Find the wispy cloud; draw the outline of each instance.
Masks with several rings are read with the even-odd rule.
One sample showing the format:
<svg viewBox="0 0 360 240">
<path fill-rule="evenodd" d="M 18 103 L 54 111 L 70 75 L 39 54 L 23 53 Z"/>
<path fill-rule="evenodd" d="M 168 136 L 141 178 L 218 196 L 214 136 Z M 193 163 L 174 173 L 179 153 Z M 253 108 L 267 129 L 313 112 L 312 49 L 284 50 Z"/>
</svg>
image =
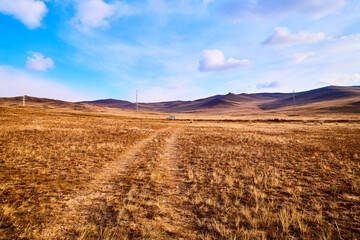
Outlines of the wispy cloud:
<svg viewBox="0 0 360 240">
<path fill-rule="evenodd" d="M 47 8 L 44 2 L 35 0 L 0 0 L 0 12 L 4 14 L 10 15 L 19 20 L 30 29 L 34 29 L 40 27 L 43 18 L 47 12 Z"/>
<path fill-rule="evenodd" d="M 33 96 L 50 98 L 55 99 L 59 99 L 73 101 L 77 101 L 84 100 L 84 97 L 78 93 L 73 91 L 67 87 L 52 80 L 44 78 L 39 78 L 32 74 L 22 70 L 8 66 L 0 66 L 0 96 L 9 97 L 24 95 L 28 95 Z"/>
<path fill-rule="evenodd" d="M 220 50 L 204 50 L 202 54 L 202 58 L 199 62 L 199 71 L 207 72 L 214 71 L 223 71 L 238 68 L 245 67 L 250 65 L 250 61 L 246 59 L 240 60 L 232 58 L 229 58 L 225 60 L 225 58 L 223 54 Z"/>
<path fill-rule="evenodd" d="M 319 73 L 321 73 L 325 76 L 322 78 L 331 78 L 335 76 L 339 75 L 339 73 L 354 73 L 354 70 L 358 70 L 358 66 L 360 66 L 360 34 L 355 35 L 349 35 L 327 41 L 322 44 L 314 49 L 316 52 L 316 59 L 314 58 L 309 66 L 309 67 L 313 68 L 317 68 Z M 322 69 L 327 69 L 326 71 L 322 71 Z"/>
<path fill-rule="evenodd" d="M 355 74 L 351 75 L 344 75 L 333 78 L 323 79 L 320 80 L 320 83 L 324 84 L 337 85 L 341 85 L 356 84 L 360 84 L 360 74 Z"/>
<path fill-rule="evenodd" d="M 77 25 L 81 29 L 86 31 L 95 28 L 99 27 L 108 26 L 110 22 L 124 16 L 128 16 L 133 14 L 133 12 L 127 4 L 117 1 L 113 4 L 107 3 L 102 0 L 79 0 L 75 2 L 76 14 L 73 20 Z"/>
<path fill-rule="evenodd" d="M 54 63 L 52 59 L 50 58 L 44 58 L 44 56 L 40 53 L 35 52 L 31 52 L 29 53 L 33 55 L 32 56 L 27 58 L 26 69 L 28 70 L 45 71 L 49 68 L 53 68 L 54 67 Z"/>
<path fill-rule="evenodd" d="M 274 30 L 274 31 L 267 39 L 262 42 L 262 45 L 267 46 L 276 46 L 280 47 L 296 45 L 297 44 L 314 43 L 322 40 L 325 38 L 325 34 L 321 32 L 317 33 L 310 33 L 303 31 L 297 34 L 293 34 L 285 27 L 279 27 Z"/>
<path fill-rule="evenodd" d="M 278 17 L 287 15 L 292 14 L 299 14 L 315 18 L 319 18 L 334 12 L 342 8 L 345 4 L 345 0 L 319 0 L 315 1 L 311 0 L 256 0 L 258 1 L 248 0 L 241 1 L 235 0 L 228 0 L 226 1 L 222 1 L 218 6 L 220 12 L 225 15 L 232 19 L 239 21 L 244 20 L 249 18 Z"/>
<path fill-rule="evenodd" d="M 276 90 L 286 91 L 297 90 L 307 90 L 332 84 L 341 85 L 347 85 L 360 84 L 357 79 L 359 73 L 358 68 L 360 65 L 360 35 L 349 35 L 325 41 L 318 45 L 310 46 L 299 46 L 294 49 L 289 49 L 289 51 L 279 51 L 279 57 L 281 60 L 274 62 L 267 66 L 262 65 L 261 71 L 257 68 L 258 72 L 247 77 L 245 82 L 251 82 L 255 83 L 251 89 L 252 92 L 259 88 L 256 83 L 263 84 L 264 79 L 268 83 L 281 80 L 284 84 L 279 86 Z M 294 64 L 294 55 L 298 54 L 303 55 L 299 53 L 304 53 L 303 57 L 308 54 L 309 60 L 305 59 L 299 64 Z M 272 53 L 276 53 L 273 48 L 268 50 Z M 311 52 L 316 53 L 314 57 L 310 52 Z M 291 57 L 287 56 L 288 53 Z"/>
<path fill-rule="evenodd" d="M 292 59 L 294 62 L 294 63 L 298 64 L 302 62 L 306 59 L 310 57 L 315 56 L 315 53 L 312 51 L 306 51 L 308 52 L 304 52 L 293 54 Z"/>
</svg>

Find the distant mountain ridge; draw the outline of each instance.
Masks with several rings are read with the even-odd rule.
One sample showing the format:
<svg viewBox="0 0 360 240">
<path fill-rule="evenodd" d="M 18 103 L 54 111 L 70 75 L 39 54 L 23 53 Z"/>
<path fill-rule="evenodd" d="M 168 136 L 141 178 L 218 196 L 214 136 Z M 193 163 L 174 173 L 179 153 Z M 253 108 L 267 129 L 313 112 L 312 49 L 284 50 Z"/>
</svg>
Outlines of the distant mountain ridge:
<svg viewBox="0 0 360 240">
<path fill-rule="evenodd" d="M 325 87 L 308 91 L 296 93 L 295 98 L 297 105 L 303 105 L 311 103 L 343 99 L 355 97 L 358 97 L 360 93 L 360 86 L 349 87 L 333 86 Z M 264 110 L 273 109 L 277 109 L 282 107 L 291 106 L 293 105 L 293 100 L 292 96 L 285 96 L 276 100 L 276 101 L 271 102 L 260 105 L 260 108 Z"/>
<path fill-rule="evenodd" d="M 217 95 L 190 101 L 174 101 L 147 103 L 139 103 L 139 107 L 140 111 L 145 111 L 171 113 L 199 113 L 217 115 L 224 115 L 229 114 L 233 116 L 251 114 L 274 113 L 282 112 L 288 114 L 292 112 L 294 108 L 293 103 L 293 93 L 256 93 L 250 94 L 244 93 L 238 94 L 230 93 L 225 95 Z M 329 86 L 326 87 L 295 93 L 295 106 L 297 111 L 307 113 L 315 112 L 324 113 L 328 112 L 339 113 L 360 113 L 360 86 Z M 44 98 L 40 98 L 27 96 L 26 99 L 27 103 L 34 106 L 40 106 L 52 108 L 68 108 L 76 110 L 90 111 L 94 108 L 104 107 L 128 110 L 135 110 L 136 104 L 132 102 L 128 101 L 113 99 L 104 99 L 92 101 L 70 102 Z M 11 106 L 17 106 L 21 105 L 22 97 L 13 97 L 11 98 L 0 98 L 0 105 Z"/>
<path fill-rule="evenodd" d="M 139 103 L 139 107 L 142 111 L 177 112 L 204 112 L 219 109 L 241 109 L 243 106 L 249 109 L 266 110 L 276 110 L 293 106 L 293 93 L 260 93 L 248 94 L 244 93 L 238 94 L 231 93 L 224 95 L 217 95 L 191 101 L 175 101 L 148 103 Z M 347 87 L 339 86 L 329 86 L 312 90 L 295 93 L 295 102 L 297 107 L 310 104 L 321 103 L 332 101 L 348 99 L 349 100 L 354 98 L 358 101 L 349 102 L 350 105 L 354 106 L 353 111 L 359 113 L 359 109 L 355 106 L 359 106 L 360 94 L 360 86 Z M 81 102 L 84 103 L 115 108 L 128 109 L 135 109 L 135 103 L 127 101 L 112 99 L 102 99 L 104 100 L 89 101 Z"/>
</svg>

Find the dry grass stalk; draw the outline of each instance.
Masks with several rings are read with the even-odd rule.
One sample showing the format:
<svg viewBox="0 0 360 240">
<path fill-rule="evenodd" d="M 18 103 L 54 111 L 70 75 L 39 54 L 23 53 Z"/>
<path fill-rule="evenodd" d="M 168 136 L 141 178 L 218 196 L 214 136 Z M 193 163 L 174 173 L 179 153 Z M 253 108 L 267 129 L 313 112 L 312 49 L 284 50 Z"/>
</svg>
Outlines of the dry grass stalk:
<svg viewBox="0 0 360 240">
<path fill-rule="evenodd" d="M 50 112 L 40 109 L 1 108 L 0 147 L 0 239 L 202 239 L 359 239 L 359 235 L 360 169 L 359 161 L 360 125 L 356 123 L 323 124 L 319 125 L 287 122 L 273 123 L 260 122 L 244 123 L 212 122 L 208 121 L 191 123 L 178 121 L 168 122 L 152 119 L 140 119 L 107 115 L 83 114 L 66 111 Z"/>
</svg>

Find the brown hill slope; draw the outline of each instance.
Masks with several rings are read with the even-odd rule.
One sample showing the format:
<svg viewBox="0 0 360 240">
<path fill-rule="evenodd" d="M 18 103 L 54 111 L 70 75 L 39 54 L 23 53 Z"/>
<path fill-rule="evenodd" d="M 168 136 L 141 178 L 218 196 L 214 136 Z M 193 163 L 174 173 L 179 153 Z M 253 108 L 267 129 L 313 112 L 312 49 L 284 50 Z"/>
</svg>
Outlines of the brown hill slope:
<svg viewBox="0 0 360 240">
<path fill-rule="evenodd" d="M 132 103 L 128 101 L 119 100 L 115 99 L 100 99 L 102 100 L 88 101 L 84 101 L 79 103 L 86 103 L 99 106 L 116 108 L 127 109 L 135 109 L 135 103 Z"/>
<path fill-rule="evenodd" d="M 98 110 L 98 107 L 90 104 L 85 104 L 73 102 L 69 102 L 60 100 L 44 98 L 40 98 L 31 96 L 27 96 L 25 97 L 26 103 L 26 107 L 40 107 L 52 109 L 64 109 L 82 111 L 91 112 L 89 111 L 94 111 Z M 19 96 L 17 97 L 8 97 L 0 98 L 0 106 L 16 107 L 21 106 L 22 106 L 22 102 L 23 96 Z"/>
<path fill-rule="evenodd" d="M 191 101 L 170 101 L 166 102 L 144 103 L 139 103 L 139 108 L 143 111 L 175 112 L 199 112 L 214 110 L 219 108 L 224 109 L 228 109 L 241 107 L 241 105 L 256 105 L 259 101 L 262 103 L 272 100 L 277 99 L 280 97 L 288 96 L 288 94 L 278 93 L 249 94 L 237 94 L 230 93 L 226 95 L 217 95 L 205 98 L 195 100 Z M 99 106 L 125 109 L 129 109 L 133 110 L 136 106 L 135 104 L 127 101 L 112 99 L 104 99 L 100 100 L 80 102 L 83 103 L 91 104 Z"/>
<path fill-rule="evenodd" d="M 244 94 L 236 94 L 230 93 L 225 95 L 217 95 L 192 101 L 174 101 L 150 103 L 139 103 L 139 107 L 141 111 L 150 112 L 175 113 L 194 113 L 216 115 L 229 115 L 233 116 L 272 113 L 278 113 L 291 114 L 293 107 L 293 93 L 266 93 Z M 305 113 L 309 114 L 314 113 L 360 113 L 360 86 L 347 87 L 339 86 L 330 86 L 322 88 L 301 92 L 295 94 L 297 113 Z M 107 99 L 74 103 L 65 101 L 32 97 L 26 96 L 26 106 L 38 106 L 50 108 L 66 108 L 74 110 L 87 111 L 100 111 L 112 109 L 135 110 L 135 103 L 113 99 Z M 11 98 L 0 98 L 0 105 L 5 106 L 21 106 L 22 97 L 15 97 Z"/>
<path fill-rule="evenodd" d="M 276 111 L 276 112 L 287 111 L 293 106 L 293 93 L 266 93 L 244 94 L 236 94 L 230 93 L 226 95 L 217 95 L 192 101 L 175 101 L 151 103 L 139 103 L 139 106 L 142 111 L 153 111 L 179 113 L 220 113 L 241 112 L 245 113 L 251 111 L 251 112 Z M 351 112 L 356 113 L 360 112 L 360 86 L 351 87 L 333 86 L 326 87 L 302 92 L 295 93 L 296 105 L 297 108 L 305 111 L 313 110 L 338 112 Z M 112 99 L 104 99 L 106 100 L 89 101 L 84 103 L 92 104 L 100 106 L 112 107 L 124 109 L 135 109 L 135 104 L 130 102 Z"/>
<path fill-rule="evenodd" d="M 326 87 L 298 93 L 295 94 L 295 99 L 296 105 L 303 105 L 336 100 L 350 99 L 360 97 L 360 87 L 358 86 L 350 87 L 334 86 Z M 293 98 L 291 94 L 279 98 L 274 101 L 268 102 L 260 105 L 259 107 L 264 110 L 277 109 L 293 105 Z"/>
</svg>

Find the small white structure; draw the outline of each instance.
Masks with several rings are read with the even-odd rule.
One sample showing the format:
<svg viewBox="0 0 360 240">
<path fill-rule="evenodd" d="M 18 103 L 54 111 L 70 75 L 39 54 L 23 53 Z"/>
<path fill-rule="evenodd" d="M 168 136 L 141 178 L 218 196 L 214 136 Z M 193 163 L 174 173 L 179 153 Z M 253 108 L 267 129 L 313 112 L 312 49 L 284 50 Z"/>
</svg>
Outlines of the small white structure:
<svg viewBox="0 0 360 240">
<path fill-rule="evenodd" d="M 170 116 L 165 119 L 174 120 L 177 118 L 174 116 Z"/>
</svg>

